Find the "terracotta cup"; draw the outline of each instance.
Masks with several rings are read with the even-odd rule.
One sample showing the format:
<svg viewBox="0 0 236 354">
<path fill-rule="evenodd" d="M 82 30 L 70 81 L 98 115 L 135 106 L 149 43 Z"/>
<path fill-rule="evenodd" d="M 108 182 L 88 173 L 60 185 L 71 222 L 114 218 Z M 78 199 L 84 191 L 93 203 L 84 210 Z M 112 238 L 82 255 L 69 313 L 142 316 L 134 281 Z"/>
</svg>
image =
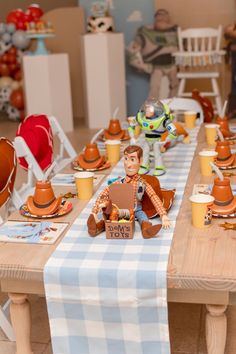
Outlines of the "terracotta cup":
<svg viewBox="0 0 236 354">
<path fill-rule="evenodd" d="M 93 194 L 93 183 L 94 173 L 90 172 L 79 172 L 74 174 L 75 182 L 77 190 L 77 195 L 79 199 L 84 200 L 90 200 Z"/>
<path fill-rule="evenodd" d="M 121 144 L 120 140 L 106 140 L 105 142 L 107 154 L 108 161 L 113 164 L 117 163 L 120 159 L 120 154 Z"/>
<path fill-rule="evenodd" d="M 211 168 L 210 162 L 214 162 L 216 159 L 218 154 L 216 151 L 210 150 L 205 150 L 200 152 L 199 151 L 200 162 L 200 166 L 201 174 L 204 176 L 211 176 L 213 175 L 212 170 L 212 166 Z"/>
<path fill-rule="evenodd" d="M 194 128 L 196 124 L 197 112 L 191 111 L 185 111 L 184 113 L 185 127 L 190 129 Z"/>
<path fill-rule="evenodd" d="M 194 227 L 199 228 L 206 228 L 210 226 L 211 225 L 212 213 L 210 209 L 210 207 L 213 203 L 214 201 L 214 197 L 210 195 L 202 194 L 194 194 L 196 195 L 192 195 L 189 199 L 191 203 L 192 211 L 192 223 Z"/>
<path fill-rule="evenodd" d="M 205 131 L 207 143 L 209 145 L 216 145 L 217 132 L 217 128 L 221 127 L 217 124 L 206 124 L 205 127 Z"/>
</svg>

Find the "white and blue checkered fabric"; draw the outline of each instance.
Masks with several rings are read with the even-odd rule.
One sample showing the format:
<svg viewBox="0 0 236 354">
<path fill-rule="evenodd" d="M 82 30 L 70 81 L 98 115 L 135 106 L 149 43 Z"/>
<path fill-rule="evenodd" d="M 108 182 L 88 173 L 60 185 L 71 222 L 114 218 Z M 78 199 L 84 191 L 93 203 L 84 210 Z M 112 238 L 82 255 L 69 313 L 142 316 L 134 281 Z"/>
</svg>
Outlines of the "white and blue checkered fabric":
<svg viewBox="0 0 236 354">
<path fill-rule="evenodd" d="M 45 287 L 53 350 L 53 354 L 170 354 L 167 303 L 167 270 L 168 258 L 176 220 L 182 200 L 185 187 L 192 160 L 196 147 L 199 127 L 190 131 L 191 141 L 189 145 L 179 144 L 165 153 L 163 157 L 168 172 L 160 178 L 161 186 L 167 188 L 176 188 L 177 192 L 173 207 L 168 214 L 172 221 L 172 227 L 167 230 L 160 230 L 158 238 L 148 239 L 143 240 L 138 223 L 133 240 L 107 240 L 104 233 L 94 238 L 88 236 L 86 222 L 98 193 L 108 184 L 106 180 L 76 220 L 46 264 L 44 272 Z M 121 160 L 109 178 L 124 175 L 123 162 Z M 160 222 L 157 218 L 154 222 Z"/>
</svg>

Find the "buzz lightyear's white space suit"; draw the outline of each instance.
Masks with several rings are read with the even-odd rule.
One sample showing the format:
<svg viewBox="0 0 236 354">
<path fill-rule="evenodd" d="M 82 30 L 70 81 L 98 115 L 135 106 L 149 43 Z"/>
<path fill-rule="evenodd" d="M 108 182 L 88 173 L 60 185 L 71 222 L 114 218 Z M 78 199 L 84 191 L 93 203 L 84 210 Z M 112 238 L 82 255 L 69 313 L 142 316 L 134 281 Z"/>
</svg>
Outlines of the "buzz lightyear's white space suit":
<svg viewBox="0 0 236 354">
<path fill-rule="evenodd" d="M 154 155 L 154 175 L 159 176 L 165 174 L 166 169 L 163 163 L 161 149 L 161 136 L 164 132 L 168 131 L 168 137 L 165 142 L 177 138 L 176 129 L 175 125 L 172 123 L 173 117 L 168 106 L 164 104 L 157 100 L 149 100 L 144 102 L 144 103 L 133 120 L 128 123 L 130 123 L 129 132 L 131 139 L 131 144 L 136 142 L 134 136 L 135 126 L 139 125 L 141 129 L 145 134 L 145 141 L 143 146 L 142 144 L 143 152 L 143 162 L 140 168 L 139 174 L 146 174 L 150 169 L 150 152 L 153 151 Z"/>
</svg>

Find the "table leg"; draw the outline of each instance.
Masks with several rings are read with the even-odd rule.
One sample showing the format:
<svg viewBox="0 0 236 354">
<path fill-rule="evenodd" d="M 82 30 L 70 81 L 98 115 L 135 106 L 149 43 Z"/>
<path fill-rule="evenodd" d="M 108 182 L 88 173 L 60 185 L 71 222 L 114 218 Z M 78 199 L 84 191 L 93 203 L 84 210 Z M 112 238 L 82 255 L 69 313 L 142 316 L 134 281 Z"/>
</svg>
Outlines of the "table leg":
<svg viewBox="0 0 236 354">
<path fill-rule="evenodd" d="M 8 293 L 9 297 L 11 301 L 10 307 L 10 311 L 11 319 L 12 324 L 16 339 L 16 354 L 33 354 L 31 347 L 30 337 L 31 327 L 31 322 L 30 305 L 28 300 L 28 296 L 25 294 Z"/>
<path fill-rule="evenodd" d="M 208 313 L 206 315 L 206 331 L 207 353 L 210 354 L 225 354 L 225 349 L 227 329 L 227 322 L 226 318 L 225 311 L 227 307 L 226 305 L 206 305 Z"/>
</svg>

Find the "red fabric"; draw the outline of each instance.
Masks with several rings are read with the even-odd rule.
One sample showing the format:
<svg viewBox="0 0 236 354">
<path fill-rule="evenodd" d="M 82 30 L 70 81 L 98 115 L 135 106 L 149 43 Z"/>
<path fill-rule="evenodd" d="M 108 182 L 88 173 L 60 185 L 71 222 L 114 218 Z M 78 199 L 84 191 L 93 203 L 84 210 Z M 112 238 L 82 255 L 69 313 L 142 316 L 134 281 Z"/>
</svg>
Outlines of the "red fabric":
<svg viewBox="0 0 236 354">
<path fill-rule="evenodd" d="M 44 171 L 52 164 L 53 158 L 53 137 L 51 127 L 48 119 L 46 115 L 30 115 L 24 119 L 24 120 L 19 126 L 16 136 L 21 136 L 25 141 L 36 160 L 43 171 Z M 19 158 L 19 163 L 23 168 L 28 169 L 28 164 L 24 158 Z"/>
</svg>

